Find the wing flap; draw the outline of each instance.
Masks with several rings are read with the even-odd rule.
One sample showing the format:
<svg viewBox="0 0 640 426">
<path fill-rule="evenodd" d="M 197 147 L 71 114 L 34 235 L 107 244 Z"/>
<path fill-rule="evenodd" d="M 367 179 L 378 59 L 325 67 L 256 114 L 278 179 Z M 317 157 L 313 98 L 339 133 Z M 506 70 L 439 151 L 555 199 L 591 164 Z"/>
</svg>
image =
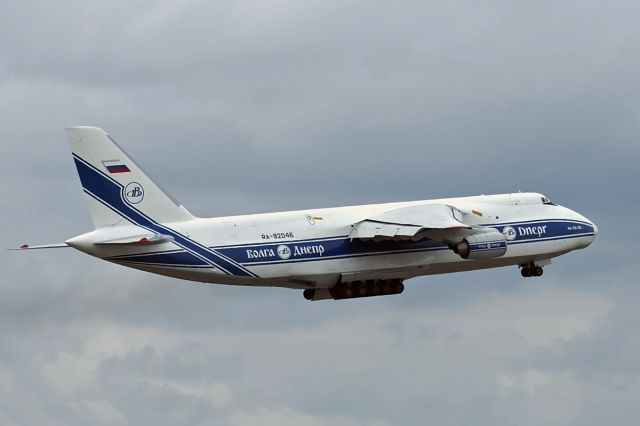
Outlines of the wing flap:
<svg viewBox="0 0 640 426">
<path fill-rule="evenodd" d="M 382 226 L 382 224 L 375 222 L 367 221 L 363 221 L 356 225 L 351 232 L 350 237 L 353 238 L 359 238 L 363 239 L 375 237 Z"/>
<path fill-rule="evenodd" d="M 383 225 L 379 230 L 377 234 L 378 236 L 389 237 L 394 237 L 402 227 L 401 225 L 391 224 L 383 224 Z"/>
<path fill-rule="evenodd" d="M 349 237 L 353 239 L 401 239 L 416 238 L 422 231 L 435 230 L 441 230 L 470 229 L 470 226 L 455 218 L 453 207 L 442 204 L 428 204 L 400 208 L 388 211 L 372 216 L 353 225 Z"/>
<path fill-rule="evenodd" d="M 443 229 L 453 227 L 470 227 L 454 218 L 453 207 L 442 204 L 427 204 L 421 205 L 405 207 L 388 211 L 374 216 L 367 219 L 386 223 L 390 223 L 419 226 L 423 228 L 432 229 Z"/>
<path fill-rule="evenodd" d="M 414 236 L 423 229 L 422 227 L 418 226 L 410 226 L 404 225 L 406 226 L 402 226 L 396 235 L 400 237 L 412 237 Z"/>
</svg>

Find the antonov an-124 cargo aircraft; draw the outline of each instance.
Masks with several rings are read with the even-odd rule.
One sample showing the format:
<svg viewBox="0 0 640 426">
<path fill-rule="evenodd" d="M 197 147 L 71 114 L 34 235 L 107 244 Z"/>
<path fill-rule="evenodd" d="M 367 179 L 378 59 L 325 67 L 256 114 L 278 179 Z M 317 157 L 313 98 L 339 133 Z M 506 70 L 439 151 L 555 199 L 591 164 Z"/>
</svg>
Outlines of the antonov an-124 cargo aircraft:
<svg viewBox="0 0 640 426">
<path fill-rule="evenodd" d="M 73 157 L 96 230 L 72 238 L 62 244 L 31 246 L 24 244 L 20 249 L 37 249 L 69 246 L 96 257 L 118 264 L 162 275 L 200 282 L 255 286 L 278 286 L 301 290 L 307 300 L 342 299 L 398 294 L 404 290 L 403 281 L 418 276 L 517 265 L 523 277 L 539 277 L 552 258 L 589 246 L 597 233 L 597 227 L 585 217 L 536 193 L 516 193 L 356 206 L 213 218 L 199 218 L 194 216 L 158 186 L 103 130 L 93 127 L 71 127 L 66 130 Z"/>
</svg>

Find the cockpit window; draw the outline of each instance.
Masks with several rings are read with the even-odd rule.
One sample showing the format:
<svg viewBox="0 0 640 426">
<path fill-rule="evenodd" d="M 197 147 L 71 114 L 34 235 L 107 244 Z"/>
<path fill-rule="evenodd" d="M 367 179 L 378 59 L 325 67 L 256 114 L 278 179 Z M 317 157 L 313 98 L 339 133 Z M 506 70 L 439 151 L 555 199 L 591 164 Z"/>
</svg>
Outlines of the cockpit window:
<svg viewBox="0 0 640 426">
<path fill-rule="evenodd" d="M 542 197 L 541 198 L 542 204 L 547 205 L 551 205 L 555 206 L 556 204 L 552 202 L 545 196 L 544 196 Z"/>
</svg>

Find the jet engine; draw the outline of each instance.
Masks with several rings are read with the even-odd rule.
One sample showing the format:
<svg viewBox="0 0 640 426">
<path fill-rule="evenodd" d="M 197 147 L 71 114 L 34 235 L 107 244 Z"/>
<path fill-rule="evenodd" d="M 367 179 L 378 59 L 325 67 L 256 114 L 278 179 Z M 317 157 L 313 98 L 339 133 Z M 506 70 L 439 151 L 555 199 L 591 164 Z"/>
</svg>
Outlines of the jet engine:
<svg viewBox="0 0 640 426">
<path fill-rule="evenodd" d="M 464 259 L 482 259 L 499 257 L 505 254 L 507 249 L 507 244 L 506 237 L 501 233 L 493 228 L 480 233 L 476 233 L 466 237 L 460 242 L 451 246 L 452 250 Z"/>
</svg>

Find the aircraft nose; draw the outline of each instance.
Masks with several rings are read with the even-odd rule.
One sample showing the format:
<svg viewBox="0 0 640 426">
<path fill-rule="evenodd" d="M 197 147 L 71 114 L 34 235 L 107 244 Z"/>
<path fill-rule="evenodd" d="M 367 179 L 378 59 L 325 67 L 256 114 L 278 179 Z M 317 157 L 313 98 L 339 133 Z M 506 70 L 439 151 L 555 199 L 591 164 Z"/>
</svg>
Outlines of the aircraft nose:
<svg viewBox="0 0 640 426">
<path fill-rule="evenodd" d="M 595 223 L 579 213 L 575 211 L 567 209 L 568 218 L 575 220 L 582 223 L 583 227 L 581 232 L 583 236 L 582 238 L 576 239 L 576 243 L 580 246 L 577 248 L 583 248 L 589 246 L 595 239 L 598 233 L 598 228 Z"/>
<path fill-rule="evenodd" d="M 588 244 L 591 244 L 595 239 L 598 233 L 598 229 L 594 222 L 590 221 L 592 220 L 587 220 L 587 221 L 591 226 L 593 230 L 593 235 L 592 235 Z"/>
<path fill-rule="evenodd" d="M 583 222 L 585 222 L 591 226 L 593 231 L 593 236 L 595 239 L 595 237 L 598 233 L 598 228 L 594 222 L 582 215 L 578 214 L 580 218 Z"/>
<path fill-rule="evenodd" d="M 598 233 L 598 228 L 596 224 L 592 221 L 586 218 L 584 218 L 587 223 L 592 227 L 593 233 L 589 242 L 589 244 L 594 241 Z"/>
<path fill-rule="evenodd" d="M 595 223 L 584 216 L 574 211 L 570 211 L 576 216 L 576 219 L 583 222 L 588 224 L 592 227 L 594 239 L 598 232 L 598 228 Z"/>
</svg>

